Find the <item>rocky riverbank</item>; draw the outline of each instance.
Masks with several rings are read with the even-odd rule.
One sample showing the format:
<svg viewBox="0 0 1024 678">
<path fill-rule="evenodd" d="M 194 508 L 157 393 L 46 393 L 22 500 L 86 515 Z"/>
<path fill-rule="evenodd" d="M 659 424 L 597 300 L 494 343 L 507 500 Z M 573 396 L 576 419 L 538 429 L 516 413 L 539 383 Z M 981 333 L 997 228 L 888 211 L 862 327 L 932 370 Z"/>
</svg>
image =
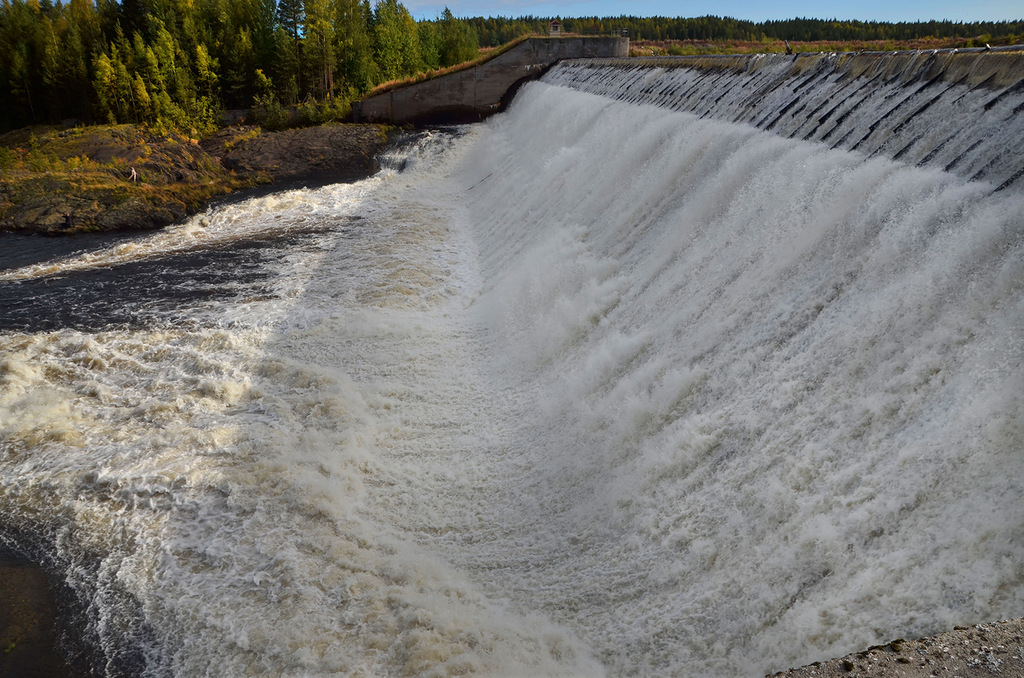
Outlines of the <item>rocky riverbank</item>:
<svg viewBox="0 0 1024 678">
<path fill-rule="evenodd" d="M 961 628 L 922 639 L 909 641 L 900 639 L 853 654 L 804 667 L 774 674 L 778 678 L 978 678 L 998 676 L 1017 678 L 1024 676 L 1024 620 L 1019 618 Z"/>
<path fill-rule="evenodd" d="M 331 124 L 315 127 L 267 133 L 254 126 L 237 126 L 224 129 L 201 141 L 174 133 L 160 134 L 135 125 L 24 129 L 0 135 L 0 230 L 57 235 L 85 232 L 160 228 L 200 211 L 215 197 L 263 185 L 323 184 L 358 179 L 377 171 L 375 157 L 386 142 L 384 129 L 376 125 Z"/>
</svg>

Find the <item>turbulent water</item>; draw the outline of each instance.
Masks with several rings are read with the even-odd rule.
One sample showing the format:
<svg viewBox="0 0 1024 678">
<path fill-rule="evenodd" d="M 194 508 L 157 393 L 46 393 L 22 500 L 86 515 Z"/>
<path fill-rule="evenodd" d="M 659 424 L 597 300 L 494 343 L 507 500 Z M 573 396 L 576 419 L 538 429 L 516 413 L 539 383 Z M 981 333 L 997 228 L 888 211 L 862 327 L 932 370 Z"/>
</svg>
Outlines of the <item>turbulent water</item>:
<svg viewBox="0 0 1024 678">
<path fill-rule="evenodd" d="M 223 207 L 159 233 L 0 272 L 0 505 L 5 543 L 45 564 L 80 602 L 87 638 L 101 672 L 158 676 L 601 675 L 756 676 L 881 642 L 1024 612 L 1024 192 L 986 181 L 662 108 L 634 105 L 545 83 L 525 86 L 507 113 L 456 133 L 430 133 L 395 151 L 402 164 L 362 182 L 275 194 Z"/>
</svg>

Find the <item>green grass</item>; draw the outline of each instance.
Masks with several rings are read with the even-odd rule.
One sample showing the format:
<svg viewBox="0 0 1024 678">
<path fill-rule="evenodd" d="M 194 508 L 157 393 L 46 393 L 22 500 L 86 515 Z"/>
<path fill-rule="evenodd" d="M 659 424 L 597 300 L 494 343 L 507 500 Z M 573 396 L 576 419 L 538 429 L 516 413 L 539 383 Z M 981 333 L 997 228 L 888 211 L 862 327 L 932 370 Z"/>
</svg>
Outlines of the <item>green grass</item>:
<svg viewBox="0 0 1024 678">
<path fill-rule="evenodd" d="M 480 56 L 473 60 L 434 71 L 420 72 L 415 75 L 382 83 L 374 88 L 364 95 L 365 98 L 381 94 L 412 84 L 429 80 L 456 72 L 476 67 L 501 55 L 529 39 L 548 36 L 543 36 L 531 34 L 523 36 L 496 48 L 484 48 L 479 50 Z"/>
</svg>

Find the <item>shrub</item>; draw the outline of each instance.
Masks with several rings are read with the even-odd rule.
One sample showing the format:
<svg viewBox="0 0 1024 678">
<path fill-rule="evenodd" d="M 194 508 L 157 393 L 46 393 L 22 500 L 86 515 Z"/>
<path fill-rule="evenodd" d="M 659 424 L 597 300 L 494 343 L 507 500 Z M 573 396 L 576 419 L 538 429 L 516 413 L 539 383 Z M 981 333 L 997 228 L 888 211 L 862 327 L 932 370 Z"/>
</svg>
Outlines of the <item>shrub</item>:
<svg viewBox="0 0 1024 678">
<path fill-rule="evenodd" d="M 275 94 L 271 93 L 255 96 L 254 102 L 253 115 L 262 127 L 271 130 L 279 130 L 286 127 L 289 118 L 288 113 L 277 98 Z"/>
</svg>

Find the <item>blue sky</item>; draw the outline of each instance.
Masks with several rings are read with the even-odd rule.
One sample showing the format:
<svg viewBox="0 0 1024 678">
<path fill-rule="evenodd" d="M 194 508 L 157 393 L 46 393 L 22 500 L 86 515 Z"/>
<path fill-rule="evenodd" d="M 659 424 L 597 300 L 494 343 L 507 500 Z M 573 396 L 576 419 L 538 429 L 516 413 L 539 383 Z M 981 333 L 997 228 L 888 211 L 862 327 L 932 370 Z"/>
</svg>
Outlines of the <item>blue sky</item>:
<svg viewBox="0 0 1024 678">
<path fill-rule="evenodd" d="M 526 0 L 456 0 L 436 2 L 432 0 L 408 0 L 403 3 L 416 18 L 436 18 L 447 5 L 456 16 L 607 16 L 621 15 L 687 17 L 710 15 L 725 16 L 756 21 L 802 17 L 826 19 L 830 18 L 887 21 L 891 22 L 947 19 L 955 21 L 996 21 L 1024 19 L 1024 0 L 860 0 L 841 2 L 837 0 L 776 0 L 757 2 L 753 0 L 727 0 L 670 2 L 666 0 L 564 0 L 555 2 Z"/>
</svg>

